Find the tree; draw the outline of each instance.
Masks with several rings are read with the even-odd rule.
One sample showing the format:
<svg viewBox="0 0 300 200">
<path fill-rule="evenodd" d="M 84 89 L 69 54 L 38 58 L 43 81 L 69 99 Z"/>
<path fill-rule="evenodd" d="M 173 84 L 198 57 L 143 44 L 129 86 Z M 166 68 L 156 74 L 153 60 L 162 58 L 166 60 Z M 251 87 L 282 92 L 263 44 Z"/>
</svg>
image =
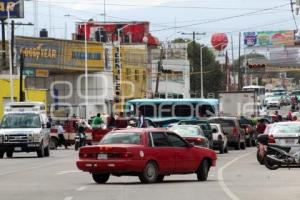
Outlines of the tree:
<svg viewBox="0 0 300 200">
<path fill-rule="evenodd" d="M 208 93 L 212 93 L 216 94 L 217 92 L 225 89 L 224 78 L 225 77 L 221 70 L 221 66 L 216 60 L 213 52 L 207 47 L 199 44 L 200 43 L 194 42 L 196 43 L 190 42 L 188 46 L 188 57 L 190 61 L 191 65 L 190 72 L 191 73 L 190 80 L 190 84 L 191 92 L 191 96 L 200 97 L 201 93 L 201 64 L 200 51 L 200 47 L 203 47 L 202 51 L 203 59 L 203 77 L 204 95 L 206 98 Z"/>
</svg>

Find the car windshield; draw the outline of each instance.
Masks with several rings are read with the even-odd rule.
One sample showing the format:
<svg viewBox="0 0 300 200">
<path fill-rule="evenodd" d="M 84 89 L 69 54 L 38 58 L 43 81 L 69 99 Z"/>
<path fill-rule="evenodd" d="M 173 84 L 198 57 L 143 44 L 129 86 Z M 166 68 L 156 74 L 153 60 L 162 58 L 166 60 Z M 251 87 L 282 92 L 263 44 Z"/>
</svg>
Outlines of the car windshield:
<svg viewBox="0 0 300 200">
<path fill-rule="evenodd" d="M 292 123 L 290 124 L 279 124 L 273 127 L 272 129 L 272 133 L 299 133 L 300 135 L 300 124 Z"/>
<path fill-rule="evenodd" d="M 105 135 L 101 141 L 100 140 L 100 144 L 141 144 L 141 134 L 137 133 L 112 133 Z"/>
<path fill-rule="evenodd" d="M 172 127 L 171 130 L 179 135 L 183 137 L 192 137 L 201 135 L 199 131 L 200 130 L 195 127 L 183 126 L 174 126 L 176 127 Z"/>
<path fill-rule="evenodd" d="M 39 115 L 35 114 L 24 113 L 20 114 L 15 114 L 15 113 L 13 114 L 8 114 L 4 115 L 1 125 L 1 128 L 7 129 L 8 128 L 39 128 L 41 127 L 41 123 Z"/>
</svg>

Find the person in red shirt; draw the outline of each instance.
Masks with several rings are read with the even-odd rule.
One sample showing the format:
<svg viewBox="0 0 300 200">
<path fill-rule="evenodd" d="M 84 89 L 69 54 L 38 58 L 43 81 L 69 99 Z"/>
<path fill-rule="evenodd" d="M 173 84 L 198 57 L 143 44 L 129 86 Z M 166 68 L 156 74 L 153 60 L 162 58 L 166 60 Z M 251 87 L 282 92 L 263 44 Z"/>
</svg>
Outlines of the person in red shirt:
<svg viewBox="0 0 300 200">
<path fill-rule="evenodd" d="M 259 134 L 263 134 L 266 128 L 266 126 L 263 120 L 264 119 L 260 119 L 257 124 L 256 129 L 256 130 L 258 133 Z"/>
</svg>

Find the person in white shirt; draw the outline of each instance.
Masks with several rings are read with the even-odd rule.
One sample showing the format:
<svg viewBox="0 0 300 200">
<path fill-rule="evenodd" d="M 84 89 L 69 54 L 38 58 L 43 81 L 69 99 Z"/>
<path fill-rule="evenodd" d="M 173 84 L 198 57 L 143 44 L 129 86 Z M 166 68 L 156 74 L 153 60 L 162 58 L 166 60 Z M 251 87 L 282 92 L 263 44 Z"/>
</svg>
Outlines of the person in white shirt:
<svg viewBox="0 0 300 200">
<path fill-rule="evenodd" d="M 60 121 L 57 121 L 56 123 L 57 127 L 57 131 L 59 143 L 60 144 L 65 146 L 65 149 L 68 149 L 68 147 L 64 136 L 65 130 L 64 130 L 62 125 L 61 125 Z"/>
</svg>

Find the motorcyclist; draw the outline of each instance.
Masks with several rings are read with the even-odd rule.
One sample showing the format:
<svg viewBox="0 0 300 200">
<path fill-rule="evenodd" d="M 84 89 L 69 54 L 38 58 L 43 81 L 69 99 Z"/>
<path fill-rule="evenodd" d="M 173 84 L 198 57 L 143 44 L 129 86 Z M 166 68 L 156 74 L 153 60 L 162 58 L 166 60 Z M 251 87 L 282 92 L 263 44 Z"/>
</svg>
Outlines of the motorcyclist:
<svg viewBox="0 0 300 200">
<path fill-rule="evenodd" d="M 84 122 L 80 122 L 79 125 L 78 129 L 78 133 L 80 140 L 80 145 L 78 146 L 85 146 L 86 144 L 86 139 L 85 130 L 85 126 Z"/>
</svg>

